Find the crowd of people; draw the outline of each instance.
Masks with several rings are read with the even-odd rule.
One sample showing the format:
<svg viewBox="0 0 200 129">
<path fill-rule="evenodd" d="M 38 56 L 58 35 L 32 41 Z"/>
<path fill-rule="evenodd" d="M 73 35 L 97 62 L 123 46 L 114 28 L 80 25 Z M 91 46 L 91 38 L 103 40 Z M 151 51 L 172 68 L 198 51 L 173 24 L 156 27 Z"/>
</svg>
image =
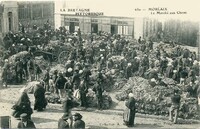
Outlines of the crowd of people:
<svg viewBox="0 0 200 129">
<path fill-rule="evenodd" d="M 91 91 L 90 77 L 92 74 L 92 68 L 95 68 L 95 73 L 97 74 L 96 81 L 92 88 L 97 97 L 98 109 L 102 109 L 102 95 L 105 90 L 104 84 L 106 79 L 106 73 L 115 68 L 118 72 L 120 77 L 129 79 L 130 77 L 137 76 L 143 77 L 149 80 L 153 86 L 154 84 L 158 84 L 162 85 L 161 77 L 171 78 L 178 83 L 184 86 L 189 95 L 193 97 L 199 97 L 199 65 L 197 53 L 175 44 L 167 45 L 171 48 L 170 52 L 166 50 L 165 45 L 160 45 L 154 44 L 152 40 L 146 41 L 140 38 L 136 41 L 133 41 L 121 35 L 112 35 L 106 32 L 100 32 L 96 35 L 89 35 L 83 39 L 80 28 L 77 33 L 70 34 L 64 27 L 60 27 L 59 29 L 54 31 L 49 27 L 47 22 L 43 28 L 38 28 L 37 26 L 33 26 L 33 30 L 31 34 L 22 29 L 22 31 L 16 34 L 10 33 L 4 37 L 4 42 L 5 52 L 3 55 L 5 62 L 3 68 L 3 73 L 2 78 L 6 85 L 6 75 L 8 64 L 8 57 L 21 51 L 28 51 L 31 55 L 26 62 L 22 59 L 17 59 L 15 64 L 16 78 L 16 83 L 22 83 L 25 78 L 37 73 L 41 73 L 39 69 L 36 69 L 34 62 L 34 56 L 32 55 L 30 47 L 35 46 L 39 49 L 43 49 L 43 46 L 47 45 L 52 38 L 60 40 L 62 44 L 66 41 L 70 42 L 76 49 L 72 50 L 68 56 L 68 59 L 65 64 L 66 70 L 61 72 L 55 70 L 52 76 L 49 71 L 51 67 L 47 67 L 44 77 L 41 82 L 34 91 L 35 101 L 34 109 L 40 111 L 46 108 L 47 103 L 45 103 L 45 92 L 51 92 L 59 95 L 60 99 L 63 103 L 64 113 L 63 117 L 59 121 L 59 126 L 71 126 L 66 121 L 69 117 L 67 116 L 72 116 L 71 109 L 77 104 L 72 100 L 76 99 L 80 99 L 81 106 L 88 108 L 86 96 L 90 88 Z M 19 117 L 23 112 L 29 117 L 33 113 L 30 106 L 30 102 L 26 93 L 24 91 L 20 99 L 14 107 L 15 111 L 13 116 Z M 129 98 L 130 100 L 126 102 L 127 109 L 124 118 L 126 126 L 134 126 L 135 108 L 135 100 L 130 93 Z M 172 112 L 175 111 L 175 116 L 174 123 L 177 122 L 178 109 L 180 105 L 180 96 L 177 97 L 177 90 L 172 98 L 172 106 L 170 110 L 170 120 L 172 120 Z M 119 57 L 123 57 L 121 61 L 116 64 L 112 59 L 113 56 Z M 81 121 L 82 116 L 80 114 L 76 114 L 78 122 L 85 126 L 84 122 Z M 21 105 L 22 103 L 26 109 L 18 109 Z M 151 55 L 155 55 L 153 59 Z"/>
</svg>

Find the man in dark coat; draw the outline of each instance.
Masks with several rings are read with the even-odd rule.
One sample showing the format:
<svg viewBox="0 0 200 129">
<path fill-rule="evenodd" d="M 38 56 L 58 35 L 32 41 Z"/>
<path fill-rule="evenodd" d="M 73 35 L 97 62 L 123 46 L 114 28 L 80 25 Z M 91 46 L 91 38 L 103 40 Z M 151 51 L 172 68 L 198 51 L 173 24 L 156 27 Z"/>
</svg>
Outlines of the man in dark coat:
<svg viewBox="0 0 200 129">
<path fill-rule="evenodd" d="M 97 79 L 97 83 L 95 87 L 94 88 L 95 93 L 96 93 L 98 108 L 100 110 L 102 110 L 103 104 L 103 98 L 102 94 L 104 90 L 103 83 L 104 83 L 104 79 L 102 73 L 100 72 L 99 71 Z"/>
<path fill-rule="evenodd" d="M 103 89 L 101 85 L 97 84 L 98 85 L 94 88 L 96 88 L 95 92 L 96 90 L 97 103 L 98 109 L 101 110 L 102 110 L 103 106 L 103 99 L 102 92 L 103 94 Z"/>
<path fill-rule="evenodd" d="M 66 82 L 67 82 L 67 81 L 66 77 L 65 79 L 62 73 L 59 73 L 59 75 L 57 79 L 55 84 L 59 92 L 59 93 L 60 98 L 65 98 L 65 94 L 66 95 L 64 87 Z"/>
<path fill-rule="evenodd" d="M 36 128 L 33 121 L 29 119 L 28 118 L 27 114 L 25 113 L 24 113 L 20 115 L 21 120 L 18 124 L 17 128 L 27 129 L 31 129 Z"/>
<path fill-rule="evenodd" d="M 132 68 L 133 71 L 131 72 L 135 75 L 136 75 L 138 70 L 139 70 L 140 61 L 139 57 L 135 57 L 131 62 L 132 65 L 133 63 Z"/>
<path fill-rule="evenodd" d="M 78 88 L 80 84 L 81 79 L 80 78 L 79 69 L 75 69 L 75 71 L 72 78 L 72 83 L 74 90 L 78 89 Z"/>
<path fill-rule="evenodd" d="M 165 77 L 170 78 L 172 78 L 173 74 L 173 65 L 170 63 L 168 63 L 168 65 L 166 69 L 165 76 Z"/>
<path fill-rule="evenodd" d="M 185 81 L 188 76 L 188 72 L 185 66 L 182 70 L 180 68 L 180 84 L 185 84 Z"/>
<path fill-rule="evenodd" d="M 49 80 L 50 78 L 49 69 L 47 69 L 45 75 L 44 76 L 45 90 L 48 91 L 49 91 Z"/>
<path fill-rule="evenodd" d="M 83 74 L 82 75 L 84 80 L 84 84 L 88 89 L 90 78 L 91 72 L 89 68 L 88 69 L 88 64 L 85 64 L 85 66 L 83 70 Z"/>
<path fill-rule="evenodd" d="M 174 96 L 173 94 L 171 98 L 172 104 L 169 111 L 169 120 L 174 122 L 176 124 L 177 123 L 178 115 L 180 104 L 181 97 L 178 93 L 178 90 L 174 90 Z M 173 119 L 173 113 L 175 115 Z"/>
<path fill-rule="evenodd" d="M 63 103 L 63 107 L 62 105 L 63 109 L 63 112 L 68 114 L 69 115 L 70 123 L 70 127 L 72 127 L 73 121 L 71 110 L 75 107 L 79 105 L 79 103 L 75 102 L 73 98 L 73 94 L 72 91 L 69 91 L 67 94 L 67 96 L 65 98 L 62 103 Z"/>
<path fill-rule="evenodd" d="M 87 108 L 87 101 L 86 96 L 88 88 L 87 88 L 85 84 L 84 86 L 84 81 L 81 81 L 80 87 L 79 88 L 80 94 L 81 106 Z"/>
<path fill-rule="evenodd" d="M 22 83 L 23 79 L 22 81 L 23 67 L 23 62 L 18 58 L 16 64 L 15 65 L 16 79 L 17 84 L 18 83 Z"/>
<path fill-rule="evenodd" d="M 58 124 L 58 129 L 70 129 L 70 126 L 67 120 L 68 120 L 69 116 L 69 114 L 68 113 L 64 113 L 62 117 L 62 118 L 59 119 Z"/>
<path fill-rule="evenodd" d="M 72 116 L 74 116 L 73 119 L 74 121 L 73 128 L 78 129 L 85 129 L 85 123 L 82 119 L 82 115 L 80 113 L 76 113 Z"/>
<path fill-rule="evenodd" d="M 133 64 L 129 63 L 128 64 L 125 71 L 126 75 L 125 73 L 127 79 L 129 79 L 130 76 L 131 78 L 132 74 L 132 65 Z"/>
<path fill-rule="evenodd" d="M 52 77 L 54 85 L 55 91 L 54 91 L 57 95 L 58 93 L 58 89 L 55 84 L 56 84 L 56 83 L 58 76 L 58 71 L 56 69 L 53 73 L 53 77 Z"/>
<path fill-rule="evenodd" d="M 42 110 L 45 109 L 47 104 L 47 102 L 45 98 L 45 90 L 42 84 L 37 84 L 34 92 L 35 102 L 34 106 L 34 110 L 40 111 L 44 111 Z"/>
<path fill-rule="evenodd" d="M 73 101 L 74 103 L 73 99 L 73 95 L 72 91 L 68 91 L 67 95 L 63 101 L 62 103 L 63 105 L 63 112 L 66 113 L 71 114 L 71 111 L 74 106 Z"/>
<path fill-rule="evenodd" d="M 141 35 L 138 40 L 139 45 L 140 44 L 142 39 L 141 40 Z"/>
<path fill-rule="evenodd" d="M 136 113 L 135 110 L 136 109 L 135 104 L 136 102 L 134 98 L 132 93 L 129 93 L 129 97 L 128 101 L 125 102 L 126 109 L 124 111 L 123 118 L 125 125 L 129 127 L 133 127 L 134 126 L 135 114 Z"/>
<path fill-rule="evenodd" d="M 166 70 L 168 62 L 167 58 L 166 57 L 165 55 L 161 61 L 161 66 L 160 64 L 161 69 L 161 73 L 164 74 Z"/>
<path fill-rule="evenodd" d="M 8 74 L 9 68 L 8 59 L 5 59 L 5 61 L 2 71 L 2 77 L 1 75 L 3 86 L 7 87 L 8 80 L 7 76 L 8 78 Z"/>
</svg>

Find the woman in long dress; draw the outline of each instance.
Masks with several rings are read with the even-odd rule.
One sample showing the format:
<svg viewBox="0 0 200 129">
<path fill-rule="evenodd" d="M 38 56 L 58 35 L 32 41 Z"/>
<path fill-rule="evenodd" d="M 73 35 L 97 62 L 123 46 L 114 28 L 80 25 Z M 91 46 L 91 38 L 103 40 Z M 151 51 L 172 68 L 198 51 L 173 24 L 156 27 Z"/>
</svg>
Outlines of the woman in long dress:
<svg viewBox="0 0 200 129">
<path fill-rule="evenodd" d="M 125 103 L 126 109 L 124 110 L 123 117 L 124 124 L 129 127 L 133 127 L 134 126 L 135 114 L 136 113 L 135 110 L 136 112 L 135 108 L 136 110 L 135 103 L 136 101 L 135 100 L 132 93 L 129 94 L 129 98 Z"/>
<path fill-rule="evenodd" d="M 47 102 L 45 98 L 45 90 L 42 84 L 38 84 L 37 83 L 36 88 L 34 92 L 35 102 L 34 106 L 34 110 L 41 111 L 42 111 L 46 108 L 47 104 Z"/>
<path fill-rule="evenodd" d="M 24 87 L 23 89 L 20 90 L 22 94 L 21 95 L 18 101 L 17 102 L 12 108 L 14 110 L 12 114 L 13 117 L 18 118 L 19 118 L 22 113 L 26 113 L 28 118 L 31 118 L 31 114 L 33 113 L 31 106 L 31 103 L 28 96 L 26 91 Z"/>
</svg>

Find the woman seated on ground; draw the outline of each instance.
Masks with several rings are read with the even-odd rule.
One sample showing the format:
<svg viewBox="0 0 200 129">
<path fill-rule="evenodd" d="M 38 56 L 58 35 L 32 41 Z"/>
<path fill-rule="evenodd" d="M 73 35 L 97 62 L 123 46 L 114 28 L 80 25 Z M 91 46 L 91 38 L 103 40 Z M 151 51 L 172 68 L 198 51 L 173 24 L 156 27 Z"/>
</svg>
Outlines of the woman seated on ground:
<svg viewBox="0 0 200 129">
<path fill-rule="evenodd" d="M 30 119 L 31 118 L 31 114 L 33 113 L 31 106 L 31 103 L 27 94 L 27 92 L 25 88 L 23 88 L 19 91 L 22 93 L 18 101 L 17 102 L 12 108 L 14 110 L 12 114 L 13 117 L 18 118 L 19 118 L 21 114 L 26 113 L 28 118 Z"/>
</svg>

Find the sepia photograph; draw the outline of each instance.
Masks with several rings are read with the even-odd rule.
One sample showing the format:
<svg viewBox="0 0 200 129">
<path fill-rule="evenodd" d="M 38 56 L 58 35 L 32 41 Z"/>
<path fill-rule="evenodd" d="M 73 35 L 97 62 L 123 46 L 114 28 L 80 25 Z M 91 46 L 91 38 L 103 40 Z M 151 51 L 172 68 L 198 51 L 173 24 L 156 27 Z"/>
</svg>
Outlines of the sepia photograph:
<svg viewBox="0 0 200 129">
<path fill-rule="evenodd" d="M 0 129 L 15 129 L 20 128 L 29 129 L 33 128 L 44 129 L 125 129 L 131 128 L 140 129 L 200 129 L 200 19 L 199 15 L 200 9 L 198 0 L 191 1 L 175 0 L 69 0 L 0 0 Z"/>
</svg>

